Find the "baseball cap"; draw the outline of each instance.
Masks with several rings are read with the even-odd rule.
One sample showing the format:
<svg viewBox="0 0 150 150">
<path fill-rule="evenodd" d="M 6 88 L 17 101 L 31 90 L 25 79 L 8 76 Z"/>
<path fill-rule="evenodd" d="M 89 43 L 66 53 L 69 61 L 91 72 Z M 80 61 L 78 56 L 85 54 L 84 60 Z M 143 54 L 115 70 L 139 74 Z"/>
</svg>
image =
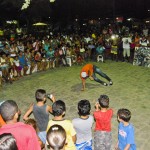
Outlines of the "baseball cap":
<svg viewBox="0 0 150 150">
<path fill-rule="evenodd" d="M 88 77 L 87 76 L 86 72 L 82 72 L 81 75 L 82 78 Z"/>
</svg>

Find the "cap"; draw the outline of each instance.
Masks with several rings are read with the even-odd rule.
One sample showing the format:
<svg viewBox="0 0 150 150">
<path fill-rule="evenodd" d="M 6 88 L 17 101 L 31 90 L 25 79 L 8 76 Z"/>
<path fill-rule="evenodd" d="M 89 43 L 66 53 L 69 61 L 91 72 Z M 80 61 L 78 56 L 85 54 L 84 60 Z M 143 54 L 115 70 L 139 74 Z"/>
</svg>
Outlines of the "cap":
<svg viewBox="0 0 150 150">
<path fill-rule="evenodd" d="M 83 78 L 87 77 L 87 73 L 86 72 L 82 72 L 81 75 L 82 79 Z"/>
</svg>

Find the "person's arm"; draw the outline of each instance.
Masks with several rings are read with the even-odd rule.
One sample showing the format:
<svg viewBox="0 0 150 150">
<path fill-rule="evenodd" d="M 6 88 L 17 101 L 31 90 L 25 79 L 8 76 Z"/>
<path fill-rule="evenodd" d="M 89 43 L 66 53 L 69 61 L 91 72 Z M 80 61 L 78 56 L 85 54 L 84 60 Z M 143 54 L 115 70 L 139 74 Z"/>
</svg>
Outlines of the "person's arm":
<svg viewBox="0 0 150 150">
<path fill-rule="evenodd" d="M 130 148 L 130 144 L 127 144 L 124 149 L 125 150 L 129 150 Z"/>
<path fill-rule="evenodd" d="M 48 105 L 47 108 L 47 112 L 52 113 L 52 107 Z"/>
<path fill-rule="evenodd" d="M 95 111 L 99 111 L 99 108 L 100 106 L 98 102 L 96 102 L 95 107 Z"/>
<path fill-rule="evenodd" d="M 119 141 L 118 140 L 115 146 L 115 150 L 118 150 Z"/>
<path fill-rule="evenodd" d="M 54 95 L 52 93 L 50 99 L 53 103 L 56 101 Z M 48 105 L 47 108 L 47 112 L 53 113 L 52 112 L 52 107 Z"/>
<path fill-rule="evenodd" d="M 84 91 L 85 89 L 85 79 L 82 79 L 82 87 L 81 91 Z"/>
<path fill-rule="evenodd" d="M 23 117 L 24 120 L 28 120 L 31 113 L 32 113 L 33 109 L 33 103 L 32 103 L 29 108 L 26 112 L 24 116 Z"/>
<path fill-rule="evenodd" d="M 75 144 L 77 139 L 76 136 L 76 135 L 75 135 L 71 137 L 73 138 L 72 139 Z"/>
</svg>

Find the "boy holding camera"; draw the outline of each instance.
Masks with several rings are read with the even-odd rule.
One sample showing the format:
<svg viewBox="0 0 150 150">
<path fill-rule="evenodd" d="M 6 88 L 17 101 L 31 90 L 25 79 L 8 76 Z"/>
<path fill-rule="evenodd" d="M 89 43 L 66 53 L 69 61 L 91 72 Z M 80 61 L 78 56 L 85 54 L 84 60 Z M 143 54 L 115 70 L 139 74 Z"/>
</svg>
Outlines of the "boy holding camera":
<svg viewBox="0 0 150 150">
<path fill-rule="evenodd" d="M 46 104 L 46 101 L 47 97 L 53 101 L 51 102 L 55 102 L 55 99 L 53 95 L 47 95 L 45 90 L 43 89 L 38 89 L 35 94 L 35 96 L 37 103 L 35 104 L 31 104 L 29 108 L 25 114 L 23 118 L 24 120 L 28 120 L 31 113 L 33 113 L 35 120 L 36 120 L 39 131 L 38 135 L 40 139 L 41 139 L 44 144 L 46 143 L 46 130 L 49 119 L 49 113 L 52 113 L 52 107 Z"/>
</svg>

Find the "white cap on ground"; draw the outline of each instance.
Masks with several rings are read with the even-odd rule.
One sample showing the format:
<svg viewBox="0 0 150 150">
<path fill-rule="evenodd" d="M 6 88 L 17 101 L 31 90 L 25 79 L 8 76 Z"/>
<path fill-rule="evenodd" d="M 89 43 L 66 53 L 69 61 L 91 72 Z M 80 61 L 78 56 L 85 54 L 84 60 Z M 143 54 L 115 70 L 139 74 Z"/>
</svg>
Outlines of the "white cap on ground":
<svg viewBox="0 0 150 150">
<path fill-rule="evenodd" d="M 88 77 L 87 76 L 86 72 L 82 72 L 81 75 L 82 78 Z"/>
</svg>

